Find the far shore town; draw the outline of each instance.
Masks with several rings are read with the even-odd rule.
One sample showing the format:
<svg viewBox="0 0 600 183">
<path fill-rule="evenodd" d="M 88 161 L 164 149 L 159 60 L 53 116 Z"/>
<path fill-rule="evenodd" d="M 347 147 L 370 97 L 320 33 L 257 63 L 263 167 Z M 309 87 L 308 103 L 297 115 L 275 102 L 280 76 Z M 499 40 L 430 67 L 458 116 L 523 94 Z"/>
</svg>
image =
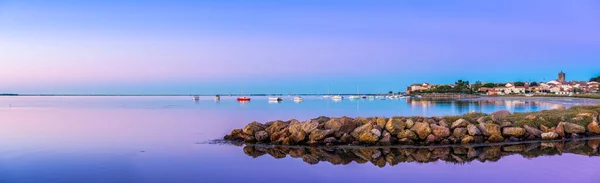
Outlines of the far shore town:
<svg viewBox="0 0 600 183">
<path fill-rule="evenodd" d="M 454 84 L 431 84 L 427 83 L 417 84 L 413 84 L 407 87 L 406 94 L 432 93 L 477 93 L 485 95 L 536 95 L 568 95 L 592 93 L 597 93 L 600 91 L 599 87 L 600 83 L 600 77 L 593 78 L 588 81 L 566 81 L 566 73 L 560 72 L 557 79 L 546 82 L 519 82 L 497 83 L 483 83 L 479 81 L 474 84 L 469 84 L 468 81 L 464 81 L 460 80 Z"/>
</svg>

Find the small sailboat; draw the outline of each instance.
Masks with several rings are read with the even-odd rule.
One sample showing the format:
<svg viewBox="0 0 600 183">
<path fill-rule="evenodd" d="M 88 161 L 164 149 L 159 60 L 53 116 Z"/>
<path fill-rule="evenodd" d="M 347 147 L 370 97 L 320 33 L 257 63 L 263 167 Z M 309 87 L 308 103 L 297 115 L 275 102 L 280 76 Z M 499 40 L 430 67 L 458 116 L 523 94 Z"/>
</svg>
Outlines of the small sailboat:
<svg viewBox="0 0 600 183">
<path fill-rule="evenodd" d="M 249 102 L 250 100 L 250 98 L 248 97 L 243 96 L 243 87 L 241 84 L 240 94 L 241 96 L 237 98 L 237 101 L 242 102 Z"/>
<path fill-rule="evenodd" d="M 221 100 L 220 99 L 220 95 L 215 95 L 215 96 L 214 100 L 217 101 Z"/>
<path fill-rule="evenodd" d="M 357 95 L 353 95 L 348 98 L 350 99 L 360 99 L 361 97 L 359 94 L 358 85 L 357 88 Z"/>
<path fill-rule="evenodd" d="M 342 96 L 338 95 L 334 96 L 332 96 L 331 99 L 334 100 L 341 100 L 344 98 Z"/>
<path fill-rule="evenodd" d="M 321 96 L 324 98 L 330 98 L 333 96 L 330 95 L 330 91 L 328 86 L 328 88 L 327 95 Z"/>
<path fill-rule="evenodd" d="M 199 96 L 196 95 L 192 97 L 192 100 L 195 101 L 199 101 Z"/>
</svg>

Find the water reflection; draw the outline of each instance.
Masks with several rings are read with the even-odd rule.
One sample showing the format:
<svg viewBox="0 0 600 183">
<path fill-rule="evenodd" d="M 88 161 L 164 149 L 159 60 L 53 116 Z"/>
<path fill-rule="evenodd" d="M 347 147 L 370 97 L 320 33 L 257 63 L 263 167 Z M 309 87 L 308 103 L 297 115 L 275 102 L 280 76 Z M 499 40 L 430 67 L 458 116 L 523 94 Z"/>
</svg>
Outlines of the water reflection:
<svg viewBox="0 0 600 183">
<path fill-rule="evenodd" d="M 424 112 L 432 110 L 436 108 L 445 107 L 450 109 L 453 114 L 462 114 L 474 111 L 480 112 L 492 107 L 493 108 L 512 111 L 520 111 L 525 112 L 538 111 L 542 109 L 565 109 L 567 104 L 557 103 L 555 102 L 541 101 L 534 99 L 529 99 L 517 98 L 513 99 L 507 98 L 488 98 L 456 100 L 437 100 L 414 98 L 406 98 L 406 103 L 413 108 L 420 109 Z"/>
<path fill-rule="evenodd" d="M 456 164 L 462 164 L 473 161 L 486 162 L 495 162 L 500 160 L 504 157 L 512 155 L 520 155 L 524 158 L 530 159 L 545 156 L 551 156 L 560 155 L 567 153 L 588 156 L 600 156 L 598 152 L 598 147 L 600 143 L 600 139 L 593 139 L 589 140 L 569 141 L 537 142 L 521 144 L 511 144 L 488 146 L 456 146 L 434 147 L 415 147 L 399 148 L 395 147 L 387 148 L 366 148 L 316 147 L 294 147 L 272 146 L 246 145 L 243 149 L 245 154 L 254 158 L 268 154 L 277 159 L 289 157 L 294 158 L 300 158 L 305 162 L 312 165 L 322 162 L 328 162 L 334 165 L 345 165 L 355 162 L 359 164 L 364 164 L 369 162 L 378 167 L 392 166 L 404 163 L 427 163 L 441 161 Z"/>
</svg>

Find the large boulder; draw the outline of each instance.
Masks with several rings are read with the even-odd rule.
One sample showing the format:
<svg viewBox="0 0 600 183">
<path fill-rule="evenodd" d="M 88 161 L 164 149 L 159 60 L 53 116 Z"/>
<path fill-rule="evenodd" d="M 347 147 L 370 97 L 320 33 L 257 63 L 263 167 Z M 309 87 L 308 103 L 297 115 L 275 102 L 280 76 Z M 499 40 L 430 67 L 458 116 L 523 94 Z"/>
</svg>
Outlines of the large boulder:
<svg viewBox="0 0 600 183">
<path fill-rule="evenodd" d="M 585 133 L 585 127 L 584 127 L 580 125 L 575 124 L 566 122 L 566 123 L 562 124 L 564 125 L 564 129 L 566 133 Z"/>
<path fill-rule="evenodd" d="M 468 133 L 470 136 L 481 135 L 481 132 L 478 127 L 472 124 L 469 124 L 467 127 Z"/>
<path fill-rule="evenodd" d="M 560 136 L 555 132 L 545 132 L 547 133 L 542 133 L 541 136 L 542 139 L 545 140 L 553 140 L 558 138 Z"/>
<path fill-rule="evenodd" d="M 243 128 L 243 133 L 251 136 L 255 136 L 254 135 L 256 132 L 264 130 L 266 127 L 262 124 L 255 121 L 250 123 Z"/>
<path fill-rule="evenodd" d="M 496 134 L 492 134 L 488 139 L 488 141 L 493 142 L 500 142 L 504 141 L 504 137 L 502 135 Z"/>
<path fill-rule="evenodd" d="M 555 129 L 555 132 L 560 136 L 558 137 L 564 138 L 565 136 L 564 126 L 564 122 L 560 122 Z"/>
<path fill-rule="evenodd" d="M 313 122 L 317 122 L 315 123 L 321 124 L 326 122 L 330 120 L 330 118 L 325 116 L 320 116 L 311 120 Z"/>
<path fill-rule="evenodd" d="M 378 117 L 376 120 L 376 124 L 379 126 L 384 127 L 386 124 L 388 120 L 386 119 L 388 118 L 382 117 Z"/>
<path fill-rule="evenodd" d="M 320 141 L 324 139 L 332 134 L 333 134 L 333 130 L 317 130 L 319 129 L 312 131 L 309 136 L 309 140 L 312 142 L 315 142 Z"/>
<path fill-rule="evenodd" d="M 384 131 L 382 136 L 380 140 L 379 140 L 377 144 L 380 145 L 384 146 L 389 145 L 393 144 L 392 143 L 392 137 L 390 133 L 386 131 Z"/>
<path fill-rule="evenodd" d="M 417 140 L 418 138 L 418 137 L 412 130 L 404 129 L 406 130 L 402 130 L 399 134 L 398 132 L 397 138 L 400 139 L 404 139 L 404 138 L 412 140 Z"/>
<path fill-rule="evenodd" d="M 302 125 L 298 123 L 294 124 L 290 124 L 288 128 L 290 135 L 289 137 L 290 143 L 298 143 L 304 141 L 306 137 L 307 133 L 302 129 Z"/>
<path fill-rule="evenodd" d="M 524 125 L 524 127 L 527 133 L 534 136 L 539 138 L 543 132 L 540 130 L 534 127 L 528 126 L 529 125 Z"/>
<path fill-rule="evenodd" d="M 509 136 L 520 137 L 524 135 L 525 133 L 525 129 L 518 127 L 505 127 L 507 128 L 503 128 L 502 131 L 503 135 Z"/>
<path fill-rule="evenodd" d="M 241 136 L 239 135 L 243 134 L 243 130 L 241 129 L 236 129 L 232 130 L 230 134 L 227 135 L 223 138 L 226 140 L 243 140 Z"/>
<path fill-rule="evenodd" d="M 540 125 L 540 130 L 545 133 L 548 132 L 550 132 L 550 128 L 548 128 L 548 127 L 544 125 Z"/>
<path fill-rule="evenodd" d="M 336 133 L 335 132 L 336 137 L 340 137 L 345 133 L 351 133 L 358 125 L 356 121 L 351 118 L 345 117 L 343 117 L 340 119 L 341 125 Z"/>
<path fill-rule="evenodd" d="M 479 128 L 483 134 L 484 135 L 486 136 L 499 135 L 501 136 L 501 133 L 500 126 L 496 124 L 492 123 L 481 123 L 483 124 L 479 124 Z"/>
<path fill-rule="evenodd" d="M 439 125 L 447 128 L 450 127 L 450 126 L 446 120 L 444 119 L 443 119 L 439 121 Z"/>
<path fill-rule="evenodd" d="M 359 142 L 367 144 L 374 144 L 378 142 L 381 135 L 381 131 L 378 129 L 374 128 L 369 131 L 364 131 L 366 132 L 361 133 L 358 139 Z"/>
<path fill-rule="evenodd" d="M 432 134 L 430 134 L 426 137 L 425 142 L 427 144 L 432 144 L 436 142 L 438 138 L 438 137 Z"/>
<path fill-rule="evenodd" d="M 419 138 L 423 140 L 427 138 L 427 137 L 431 132 L 431 128 L 430 128 L 428 123 L 422 122 L 416 122 L 411 129 L 411 130 L 415 132 Z"/>
<path fill-rule="evenodd" d="M 366 123 L 354 129 L 353 130 L 350 134 L 353 138 L 358 139 L 360 138 L 360 135 L 366 132 L 368 132 L 372 130 L 374 125 L 371 123 Z"/>
<path fill-rule="evenodd" d="M 411 119 L 407 119 L 406 122 L 406 128 L 412 128 L 413 124 L 414 126 L 414 121 Z"/>
<path fill-rule="evenodd" d="M 395 136 L 399 133 L 406 128 L 406 123 L 401 120 L 397 118 L 390 118 L 387 122 L 385 126 L 385 129 L 393 135 Z"/>
<path fill-rule="evenodd" d="M 260 142 L 265 141 L 268 139 L 269 139 L 269 134 L 265 131 L 259 131 L 255 133 L 255 139 Z"/>
<path fill-rule="evenodd" d="M 507 121 L 503 121 L 505 122 L 500 122 L 499 124 L 500 128 L 511 127 L 512 125 L 512 123 Z"/>
<path fill-rule="evenodd" d="M 466 135 L 468 136 L 464 136 L 461 140 L 461 144 L 467 144 L 473 142 L 474 140 L 473 136 Z"/>
<path fill-rule="evenodd" d="M 275 133 L 280 131 L 286 127 L 287 127 L 287 124 L 283 123 L 285 122 L 279 121 L 275 121 L 275 122 L 264 130 L 270 135 L 274 134 Z"/>
<path fill-rule="evenodd" d="M 339 130 L 339 127 L 340 129 L 342 122 L 341 124 L 341 119 L 339 118 L 331 118 L 330 120 L 324 123 L 324 128 L 327 129 L 333 130 L 334 132 Z"/>
<path fill-rule="evenodd" d="M 373 123 L 368 123 L 356 128 L 351 132 L 351 136 L 355 139 L 362 143 L 370 144 L 374 144 L 378 142 L 379 138 L 381 135 L 381 130 L 375 127 L 378 125 L 373 125 Z"/>
<path fill-rule="evenodd" d="M 467 135 L 468 132 L 466 128 L 455 128 L 453 132 L 453 136 L 459 139 L 466 135 Z"/>
<path fill-rule="evenodd" d="M 340 141 L 345 144 L 349 144 L 353 142 L 355 139 L 350 135 L 346 133 L 344 134 L 340 137 Z"/>
<path fill-rule="evenodd" d="M 596 134 L 600 134 L 600 127 L 598 122 L 596 121 L 592 121 L 594 122 L 589 123 L 587 127 L 588 127 L 588 131 Z"/>
<path fill-rule="evenodd" d="M 453 129 L 461 127 L 463 127 L 463 128 L 468 126 L 469 124 L 470 123 L 466 120 L 461 118 L 461 119 L 456 120 L 458 121 L 453 122 L 450 128 Z"/>
<path fill-rule="evenodd" d="M 494 112 L 490 115 L 492 119 L 492 120 L 497 122 L 498 121 L 502 118 L 507 116 L 511 114 L 508 110 L 501 110 L 499 111 Z"/>
<path fill-rule="evenodd" d="M 318 128 L 319 124 L 317 121 L 313 120 L 312 121 L 308 121 L 301 123 L 301 127 L 303 131 L 307 134 L 309 134 L 311 133 Z"/>
<path fill-rule="evenodd" d="M 273 133 L 270 136 L 270 141 L 272 142 L 279 143 L 283 141 L 284 139 L 290 135 L 289 130 L 290 129 L 283 129 L 283 130 Z"/>
<path fill-rule="evenodd" d="M 431 124 L 430 126 L 434 135 L 438 137 L 443 138 L 450 136 L 450 130 L 446 127 L 441 126 L 439 125 Z"/>
</svg>

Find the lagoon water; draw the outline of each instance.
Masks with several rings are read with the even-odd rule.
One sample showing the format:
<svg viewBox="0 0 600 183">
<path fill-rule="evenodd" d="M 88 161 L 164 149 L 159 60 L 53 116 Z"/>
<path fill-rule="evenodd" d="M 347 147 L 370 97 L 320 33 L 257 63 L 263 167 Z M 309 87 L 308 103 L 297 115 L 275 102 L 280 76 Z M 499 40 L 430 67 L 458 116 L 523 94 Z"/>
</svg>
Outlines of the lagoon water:
<svg viewBox="0 0 600 183">
<path fill-rule="evenodd" d="M 224 97 L 217 103 L 210 96 L 195 102 L 188 97 L 19 97 L 0 97 L 0 183 L 79 182 L 242 182 L 482 182 L 600 182 L 600 157 L 566 153 L 527 158 L 519 154 L 508 154 L 492 161 L 470 161 L 463 163 L 452 163 L 445 161 L 421 162 L 406 162 L 380 167 L 371 162 L 361 163 L 353 161 L 343 165 L 322 161 L 315 164 L 306 159 L 287 156 L 277 158 L 269 154 L 254 157 L 241 146 L 227 144 L 211 143 L 235 128 L 239 128 L 252 121 L 262 122 L 280 119 L 286 120 L 291 119 L 305 120 L 320 116 L 410 116 L 414 115 L 435 116 L 462 114 L 470 111 L 489 112 L 505 109 L 515 112 L 525 112 L 567 107 L 583 104 L 598 104 L 599 100 L 554 98 L 492 98 L 445 101 L 411 100 L 405 99 L 389 100 L 344 100 L 337 102 L 307 96 L 302 103 L 294 103 L 289 96 L 282 103 L 269 103 L 265 97 L 253 97 L 251 102 L 240 104 L 234 98 Z"/>
</svg>

